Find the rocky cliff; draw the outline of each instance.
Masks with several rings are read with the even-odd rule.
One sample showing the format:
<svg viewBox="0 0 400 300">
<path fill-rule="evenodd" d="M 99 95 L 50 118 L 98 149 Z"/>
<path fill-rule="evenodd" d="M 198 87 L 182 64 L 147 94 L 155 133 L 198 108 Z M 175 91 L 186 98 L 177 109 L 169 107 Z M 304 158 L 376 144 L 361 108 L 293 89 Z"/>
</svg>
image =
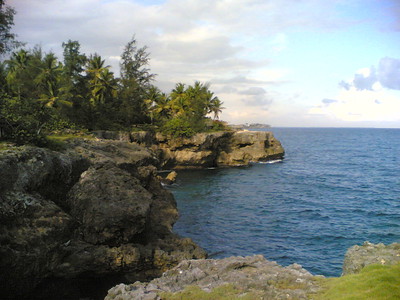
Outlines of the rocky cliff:
<svg viewBox="0 0 400 300">
<path fill-rule="evenodd" d="M 257 131 L 228 131 L 208 133 L 199 133 L 190 138 L 168 138 L 159 133 L 155 134 L 150 132 L 134 132 L 130 133 L 122 132 L 106 132 L 97 132 L 97 136 L 103 138 L 129 141 L 144 145 L 152 150 L 158 156 L 163 168 L 203 168 L 247 165 L 251 162 L 263 162 L 278 159 L 282 159 L 284 155 L 284 150 L 279 141 L 275 138 L 271 132 Z"/>
<path fill-rule="evenodd" d="M 189 299 L 305 299 L 321 289 L 315 277 L 299 265 L 294 264 L 284 268 L 273 262 L 267 260 L 260 255 L 246 257 L 231 257 L 223 259 L 191 260 L 184 261 L 170 271 L 165 272 L 161 278 L 155 279 L 148 283 L 137 282 L 130 285 L 121 284 L 109 290 L 106 300 L 150 300 L 170 299 L 162 293 L 181 293 L 189 288 L 198 288 L 198 293 L 204 291 L 204 296 L 193 296 Z M 210 292 L 223 288 L 223 294 L 217 293 L 206 296 Z M 190 298 L 181 295 L 172 299 L 183 299 Z"/>
<path fill-rule="evenodd" d="M 385 265 L 394 265 L 400 263 L 400 243 L 394 243 L 389 245 L 385 245 L 382 243 L 377 244 L 373 244 L 369 242 L 364 242 L 362 246 L 356 245 L 348 249 L 346 253 L 343 265 L 343 275 L 359 273 L 364 267 L 370 265 L 374 264 Z"/>
<path fill-rule="evenodd" d="M 152 152 L 135 144 L 118 141 L 90 141 L 76 140 L 62 153 L 34 147 L 24 146 L 0 151 L 0 294 L 2 298 L 29 299 L 78 299 L 84 297 L 99 298 L 104 297 L 107 289 L 117 283 L 154 278 L 184 259 L 205 258 L 205 252 L 190 240 L 181 238 L 172 233 L 172 227 L 178 216 L 175 200 L 168 190 L 163 189 L 156 175 L 156 166 L 160 164 Z"/>
<path fill-rule="evenodd" d="M 364 285 L 365 277 L 361 276 L 359 278 L 352 276 L 350 280 L 346 275 L 359 273 L 366 266 L 374 264 L 391 266 L 400 263 L 400 244 L 396 243 L 389 245 L 365 243 L 360 246 L 353 246 L 347 251 L 343 267 L 343 277 L 337 278 L 325 278 L 321 276 L 314 276 L 297 264 L 283 267 L 259 255 L 244 257 L 232 257 L 221 259 L 211 259 L 189 260 L 182 261 L 179 265 L 164 273 L 161 277 L 148 282 L 136 282 L 130 285 L 120 284 L 110 289 L 105 300 L 134 300 L 201 299 L 390 299 L 399 299 L 398 289 L 390 291 L 390 287 L 395 287 L 398 274 L 395 270 L 394 275 L 384 275 L 377 279 L 368 277 L 369 285 Z M 348 279 L 352 282 L 349 288 Z"/>
</svg>

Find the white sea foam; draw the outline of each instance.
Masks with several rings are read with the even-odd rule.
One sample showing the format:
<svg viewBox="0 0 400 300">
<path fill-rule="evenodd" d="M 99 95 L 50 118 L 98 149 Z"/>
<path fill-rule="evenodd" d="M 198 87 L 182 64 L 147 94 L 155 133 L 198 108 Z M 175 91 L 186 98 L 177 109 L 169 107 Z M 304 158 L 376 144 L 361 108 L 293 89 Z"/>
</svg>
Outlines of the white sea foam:
<svg viewBox="0 0 400 300">
<path fill-rule="evenodd" d="M 283 159 L 276 159 L 278 160 L 273 160 L 262 162 L 257 162 L 260 164 L 272 164 L 279 163 L 283 162 Z"/>
</svg>

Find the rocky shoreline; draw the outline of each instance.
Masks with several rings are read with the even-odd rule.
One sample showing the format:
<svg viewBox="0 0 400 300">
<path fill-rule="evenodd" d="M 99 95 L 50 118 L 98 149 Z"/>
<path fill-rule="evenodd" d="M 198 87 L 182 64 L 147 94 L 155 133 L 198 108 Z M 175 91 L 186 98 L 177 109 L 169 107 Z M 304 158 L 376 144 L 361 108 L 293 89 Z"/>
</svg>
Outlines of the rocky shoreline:
<svg viewBox="0 0 400 300">
<path fill-rule="evenodd" d="M 327 299 L 316 294 L 325 291 L 324 276 L 311 274 L 300 265 L 295 264 L 285 267 L 280 266 L 275 262 L 266 260 L 261 254 L 247 257 L 232 257 L 221 259 L 211 259 L 189 260 L 182 261 L 179 265 L 164 273 L 161 277 L 148 282 L 137 282 L 128 285 L 120 284 L 110 289 L 105 300 L 150 300 L 173 299 L 185 299 L 185 295 L 205 295 L 205 293 L 211 293 L 220 289 L 223 293 L 220 297 L 228 296 L 232 299 Z M 343 266 L 343 276 L 359 273 L 365 267 L 371 265 L 380 265 L 389 266 L 398 264 L 400 260 L 400 244 L 396 243 L 389 245 L 366 243 L 360 246 L 356 245 L 347 250 Z M 202 299 L 206 297 L 199 296 L 190 299 Z M 343 297 L 342 299 L 356 299 Z M 394 294 L 392 299 L 397 298 Z M 214 294 L 218 296 L 219 292 Z"/>
<path fill-rule="evenodd" d="M 157 157 L 160 163 L 159 168 L 166 169 L 183 169 L 244 166 L 252 162 L 262 162 L 284 158 L 284 150 L 280 142 L 275 138 L 271 132 L 259 131 L 243 131 L 225 131 L 209 133 L 199 133 L 190 138 L 178 138 L 170 139 L 159 133 L 154 133 L 146 131 L 132 132 L 118 132 L 100 131 L 95 133 L 98 138 L 116 140 L 136 143 L 150 149 Z"/>
<path fill-rule="evenodd" d="M 180 237 L 173 233 L 172 228 L 178 217 L 176 203 L 171 193 L 162 187 L 156 171 L 161 168 L 181 168 L 244 165 L 256 160 L 263 160 L 283 156 L 283 148 L 271 135 L 254 133 L 238 134 L 227 132 L 197 135 L 191 139 L 169 140 L 162 136 L 143 132 L 128 134 L 129 140 L 121 133 L 113 133 L 112 139 L 71 140 L 64 151 L 60 152 L 30 146 L 10 147 L 0 152 L 0 293 L 3 298 L 16 299 L 78 299 L 82 298 L 101 299 L 106 295 L 107 289 L 118 283 L 124 282 L 129 283 L 138 280 L 146 281 L 159 276 L 185 259 L 203 259 L 208 254 L 189 239 Z"/>
<path fill-rule="evenodd" d="M 125 133 L 119 132 L 101 132 L 96 134 L 102 139 L 74 139 L 68 142 L 66 149 L 60 152 L 30 146 L 10 147 L 0 152 L 0 296 L 6 299 L 112 299 L 163 299 L 160 295 L 180 293 L 195 286 L 199 291 L 208 293 L 220 289 L 233 289 L 235 293 L 253 299 L 306 299 L 321 289 L 319 282 L 320 276 L 314 276 L 297 264 L 283 267 L 260 256 L 234 257 L 219 260 L 207 259 L 207 253 L 191 240 L 174 234 L 172 228 L 178 217 L 176 203 L 172 194 L 162 187 L 158 173 L 160 169 L 219 167 L 246 165 L 252 162 L 283 158 L 284 150 L 271 133 L 242 131 L 201 134 L 189 139 L 169 140 L 160 135 L 146 132 Z M 400 244 L 388 245 L 365 243 L 349 249 L 344 262 L 344 274 L 356 273 L 369 264 L 391 265 L 400 261 Z"/>
</svg>

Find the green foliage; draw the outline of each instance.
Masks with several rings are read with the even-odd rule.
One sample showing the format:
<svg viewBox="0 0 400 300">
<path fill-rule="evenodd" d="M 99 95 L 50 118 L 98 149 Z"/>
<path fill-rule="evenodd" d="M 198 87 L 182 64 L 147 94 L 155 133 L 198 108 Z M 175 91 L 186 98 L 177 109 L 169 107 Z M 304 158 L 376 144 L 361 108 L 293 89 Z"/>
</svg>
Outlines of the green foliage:
<svg viewBox="0 0 400 300">
<path fill-rule="evenodd" d="M 20 43 L 16 41 L 16 35 L 11 32 L 11 29 L 14 24 L 14 20 L 15 10 L 9 6 L 5 6 L 4 0 L 0 0 L 0 56 L 10 51 L 14 48 L 19 47 Z"/>
<path fill-rule="evenodd" d="M 327 278 L 324 283 L 325 289 L 314 297 L 312 299 L 341 300 L 359 299 L 382 300 L 391 300 L 400 299 L 400 264 L 391 266 L 377 265 L 371 265 L 366 267 L 359 273 L 336 278 Z"/>
<path fill-rule="evenodd" d="M 12 53 L 7 61 L 0 63 L 0 140 L 12 140 L 20 144 L 27 143 L 42 145 L 46 143 L 44 137 L 46 133 L 67 128 L 76 128 L 116 130 L 130 129 L 135 126 L 149 124 L 152 128 L 159 127 L 164 132 L 173 136 L 190 136 L 198 132 L 222 128 L 219 123 L 210 124 L 207 114 L 213 114 L 216 120 L 222 108 L 222 103 L 209 89 L 209 85 L 198 82 L 188 86 L 179 83 L 170 94 L 163 93 L 151 83 L 155 76 L 148 68 L 150 58 L 146 46 L 138 47 L 134 36 L 126 45 L 121 56 L 120 78 L 117 78 L 99 54 L 87 55 L 80 53 L 80 42 L 69 40 L 63 44 L 63 61 L 59 60 L 54 53 L 44 53 L 40 47 L 29 49 L 20 49 Z M 4 1 L 0 0 L 0 55 L 17 45 L 10 31 L 13 22 L 14 10 L 4 6 Z"/>
<path fill-rule="evenodd" d="M 77 131 L 73 132 L 75 133 L 65 133 L 52 134 L 48 136 L 46 136 L 46 147 L 56 151 L 61 151 L 66 149 L 67 147 L 67 141 L 75 139 L 90 139 L 90 140 L 94 139 L 94 136 L 86 134 L 85 132 Z"/>
<path fill-rule="evenodd" d="M 44 145 L 45 143 L 43 132 L 42 130 L 48 120 L 51 117 L 46 108 L 42 107 L 37 103 L 22 99 L 6 97 L 1 98 L 0 110 L 1 124 L 3 132 L 2 139 L 9 139 L 14 141 L 18 144 L 24 144 L 26 143 L 38 145 Z"/>
<path fill-rule="evenodd" d="M 211 126 L 210 127 L 208 131 L 214 132 L 219 131 L 229 131 L 232 129 L 226 124 L 228 123 L 218 120 L 212 120 Z"/>
<path fill-rule="evenodd" d="M 136 40 L 134 36 L 126 45 L 121 56 L 120 71 L 120 81 L 119 96 L 120 106 L 118 110 L 119 114 L 119 119 L 123 126 L 127 127 L 133 124 L 141 124 L 151 122 L 148 110 L 145 102 L 148 91 L 152 87 L 151 82 L 154 80 L 155 74 L 150 73 L 150 71 L 147 67 L 150 59 L 146 46 L 138 48 Z"/>
<path fill-rule="evenodd" d="M 177 117 L 171 119 L 166 122 L 162 128 L 163 133 L 170 136 L 175 137 L 190 137 L 194 135 L 196 133 L 192 127 L 192 123 L 187 119 L 183 117 Z"/>
</svg>

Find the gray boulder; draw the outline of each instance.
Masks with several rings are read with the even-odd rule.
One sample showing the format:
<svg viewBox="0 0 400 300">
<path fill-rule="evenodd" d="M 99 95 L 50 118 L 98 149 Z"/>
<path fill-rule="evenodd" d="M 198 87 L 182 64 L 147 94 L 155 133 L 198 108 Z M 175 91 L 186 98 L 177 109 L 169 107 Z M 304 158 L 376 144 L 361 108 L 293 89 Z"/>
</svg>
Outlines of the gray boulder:
<svg viewBox="0 0 400 300">
<path fill-rule="evenodd" d="M 149 150 L 134 144 L 119 141 L 77 140 L 71 142 L 67 150 L 60 152 L 26 146 L 0 152 L 0 293 L 2 298 L 33 299 L 77 299 L 95 295 L 104 297 L 108 288 L 122 281 L 147 280 L 158 276 L 184 259 L 204 258 L 206 253 L 189 239 L 183 239 L 173 233 L 171 228 L 179 216 L 172 193 L 162 188 L 156 170 L 157 159 Z"/>
<path fill-rule="evenodd" d="M 147 283 L 138 282 L 128 285 L 121 284 L 109 290 L 105 300 L 127 300 L 162 299 L 159 295 L 163 292 L 177 293 L 190 286 L 197 286 L 203 290 L 209 292 L 218 287 L 230 284 L 242 292 L 242 294 L 251 293 L 261 299 L 308 299 L 309 295 L 320 290 L 316 277 L 312 275 L 298 264 L 294 264 L 287 267 L 281 267 L 277 263 L 267 260 L 260 255 L 245 257 L 232 257 L 216 260 L 212 259 L 188 260 L 183 261 L 176 267 L 166 272 L 159 278 L 153 280 Z"/>
<path fill-rule="evenodd" d="M 368 242 L 364 242 L 362 246 L 356 245 L 348 249 L 346 253 L 343 265 L 343 275 L 359 273 L 361 269 L 368 265 L 374 264 L 391 265 L 396 264 L 400 262 L 400 243 L 394 243 L 389 245 L 385 245 L 382 243 L 377 244 L 373 244 Z"/>
</svg>

